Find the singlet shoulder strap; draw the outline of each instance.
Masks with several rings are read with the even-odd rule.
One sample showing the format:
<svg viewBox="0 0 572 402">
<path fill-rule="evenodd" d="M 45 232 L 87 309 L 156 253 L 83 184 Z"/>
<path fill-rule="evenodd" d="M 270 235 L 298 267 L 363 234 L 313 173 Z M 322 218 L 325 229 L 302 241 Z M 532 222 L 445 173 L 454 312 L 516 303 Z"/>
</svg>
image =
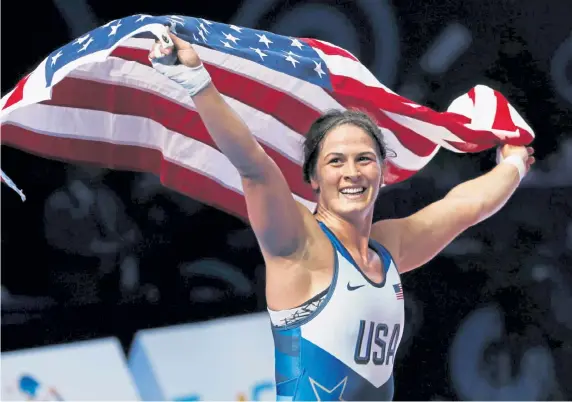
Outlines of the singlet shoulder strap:
<svg viewBox="0 0 572 402">
<path fill-rule="evenodd" d="M 369 246 L 375 250 L 380 257 L 381 257 L 384 269 L 385 275 L 386 277 L 390 267 L 392 261 L 394 262 L 393 258 L 390 252 L 380 243 L 372 239 L 370 239 L 369 244 Z"/>
<path fill-rule="evenodd" d="M 318 222 L 318 223 L 323 232 L 325 233 L 330 241 L 333 245 L 336 250 L 337 251 L 341 253 L 344 257 L 351 261 L 353 260 L 346 248 L 343 245 L 336 236 L 323 222 L 319 221 Z"/>
</svg>

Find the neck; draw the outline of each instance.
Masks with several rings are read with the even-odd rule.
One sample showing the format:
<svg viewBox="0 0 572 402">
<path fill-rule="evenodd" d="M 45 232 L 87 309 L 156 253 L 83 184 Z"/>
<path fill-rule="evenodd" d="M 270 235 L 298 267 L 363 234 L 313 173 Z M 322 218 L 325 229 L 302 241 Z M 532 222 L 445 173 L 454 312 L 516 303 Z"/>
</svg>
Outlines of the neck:
<svg viewBox="0 0 572 402">
<path fill-rule="evenodd" d="M 350 252 L 352 254 L 358 254 L 366 262 L 369 254 L 369 241 L 371 232 L 373 216 L 373 210 L 355 217 L 342 217 L 327 210 L 318 205 L 315 215 L 316 219 L 324 223 L 336 236 Z"/>
</svg>

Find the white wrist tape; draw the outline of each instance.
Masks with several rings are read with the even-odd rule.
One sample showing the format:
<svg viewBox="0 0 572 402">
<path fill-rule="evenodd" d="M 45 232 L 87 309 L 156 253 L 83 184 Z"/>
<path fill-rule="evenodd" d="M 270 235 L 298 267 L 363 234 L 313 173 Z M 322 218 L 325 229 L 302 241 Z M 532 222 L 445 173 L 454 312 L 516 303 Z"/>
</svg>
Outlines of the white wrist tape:
<svg viewBox="0 0 572 402">
<path fill-rule="evenodd" d="M 502 156 L 499 158 L 501 159 L 499 163 L 510 164 L 516 167 L 518 171 L 519 175 L 519 178 L 521 181 L 526 174 L 526 167 L 524 162 L 520 156 L 515 155 L 511 155 L 506 158 L 502 158 Z"/>
<path fill-rule="evenodd" d="M 176 66 L 177 57 L 175 52 L 168 55 L 161 55 L 160 51 L 158 51 L 158 47 L 156 47 L 154 52 L 156 57 L 151 60 L 154 69 L 184 87 L 191 97 L 197 94 L 209 85 L 212 81 L 210 75 L 203 65 L 202 63 L 196 67 L 188 67 L 180 64 Z M 161 56 L 163 57 L 157 57 L 157 55 Z"/>
</svg>

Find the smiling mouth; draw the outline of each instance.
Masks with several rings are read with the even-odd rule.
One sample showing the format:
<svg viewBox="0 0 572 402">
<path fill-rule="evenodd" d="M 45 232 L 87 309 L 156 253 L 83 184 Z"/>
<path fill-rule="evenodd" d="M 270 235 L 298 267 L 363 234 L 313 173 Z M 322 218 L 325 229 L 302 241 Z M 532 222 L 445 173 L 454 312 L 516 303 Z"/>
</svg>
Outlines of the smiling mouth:
<svg viewBox="0 0 572 402">
<path fill-rule="evenodd" d="M 364 194 L 367 188 L 363 187 L 359 187 L 357 188 L 349 188 L 341 190 L 340 189 L 340 193 L 347 197 L 352 198 L 356 198 Z"/>
</svg>

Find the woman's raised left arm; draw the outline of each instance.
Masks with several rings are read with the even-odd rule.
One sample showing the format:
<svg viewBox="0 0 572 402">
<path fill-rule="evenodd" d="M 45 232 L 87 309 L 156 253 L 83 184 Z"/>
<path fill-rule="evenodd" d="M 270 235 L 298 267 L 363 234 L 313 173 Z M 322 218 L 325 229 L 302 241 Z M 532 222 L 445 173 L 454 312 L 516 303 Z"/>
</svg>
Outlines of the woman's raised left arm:
<svg viewBox="0 0 572 402">
<path fill-rule="evenodd" d="M 477 178 L 462 183 L 455 187 L 442 199 L 435 202 L 406 218 L 380 221 L 373 224 L 371 237 L 388 248 L 391 253 L 400 272 L 406 272 L 425 264 L 440 252 L 463 231 L 493 215 L 503 207 L 515 191 L 521 180 L 534 162 L 533 148 L 506 145 L 501 148 L 501 155 L 505 159 L 489 172 Z"/>
</svg>

